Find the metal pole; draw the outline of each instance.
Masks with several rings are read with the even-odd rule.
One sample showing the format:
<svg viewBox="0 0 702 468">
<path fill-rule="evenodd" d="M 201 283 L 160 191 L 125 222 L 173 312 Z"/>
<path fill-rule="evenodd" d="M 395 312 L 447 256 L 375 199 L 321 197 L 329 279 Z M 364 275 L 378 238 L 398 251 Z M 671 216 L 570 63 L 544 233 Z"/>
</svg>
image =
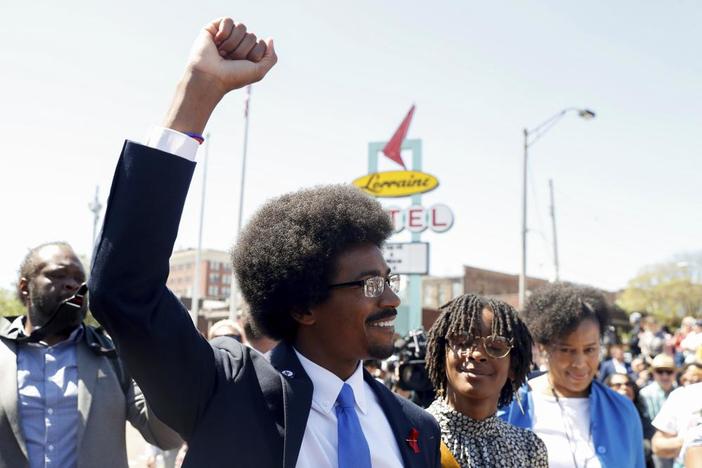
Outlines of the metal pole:
<svg viewBox="0 0 702 468">
<path fill-rule="evenodd" d="M 194 324 L 197 328 L 199 311 L 201 272 L 201 261 L 202 239 L 206 194 L 207 169 L 209 152 L 210 138 L 209 132 L 206 136 L 205 151 L 203 165 L 203 177 L 201 199 L 199 222 L 198 239 L 194 268 L 193 288 L 191 298 L 191 316 Z"/>
<path fill-rule="evenodd" d="M 522 225 L 521 234 L 522 248 L 521 269 L 519 277 L 519 306 L 524 307 L 526 301 L 527 283 L 526 269 L 527 245 L 527 177 L 528 147 L 533 144 L 552 128 L 565 115 L 571 111 L 576 111 L 581 118 L 589 120 L 595 117 L 595 113 L 588 109 L 581 109 L 570 107 L 562 110 L 529 131 L 527 128 L 523 128 L 524 142 L 523 188 L 522 201 Z M 530 136 L 532 137 L 531 142 L 528 141 Z"/>
<path fill-rule="evenodd" d="M 521 245 L 521 269 L 519 279 L 519 307 L 524 308 L 526 297 L 526 272 L 527 250 L 527 173 L 528 151 L 528 140 L 529 132 L 525 127 L 523 130 L 524 140 L 523 173 L 522 209 Z"/>
<path fill-rule="evenodd" d="M 410 274 L 409 276 L 409 321 L 408 319 L 409 330 L 416 330 L 422 327 L 422 303 L 421 299 L 422 291 L 421 285 L 422 281 L 422 276 L 418 274 Z M 422 171 L 422 147 L 421 140 L 406 140 L 401 147 L 411 149 L 412 153 L 412 170 L 417 171 Z M 412 205 L 421 205 L 422 195 L 418 194 L 411 197 Z M 412 232 L 411 239 L 412 242 L 421 242 L 421 232 Z"/>
<path fill-rule="evenodd" d="M 550 212 L 552 220 L 552 230 L 553 240 L 554 256 L 555 278 L 556 282 L 560 280 L 559 268 L 558 245 L 557 238 L 557 230 L 556 225 L 555 206 L 554 195 L 553 180 L 549 178 L 550 200 Z"/>
<path fill-rule="evenodd" d="M 88 205 L 89 210 L 92 212 L 94 217 L 93 222 L 93 229 L 91 243 L 91 248 L 95 249 L 94 246 L 96 239 L 100 214 L 102 207 L 99 201 L 99 186 L 96 186 L 95 196 L 93 201 Z M 91 259 L 92 257 L 92 251 L 91 253 Z"/>
<path fill-rule="evenodd" d="M 243 150 L 240 188 L 239 205 L 237 228 L 237 240 L 241 231 L 243 216 L 243 208 L 246 168 L 249 121 L 249 107 L 250 103 L 252 86 L 248 85 L 246 89 L 247 93 L 245 100 L 245 112 Z M 230 288 L 230 300 L 229 317 L 232 321 L 236 319 L 237 299 L 237 285 L 233 267 Z"/>
</svg>

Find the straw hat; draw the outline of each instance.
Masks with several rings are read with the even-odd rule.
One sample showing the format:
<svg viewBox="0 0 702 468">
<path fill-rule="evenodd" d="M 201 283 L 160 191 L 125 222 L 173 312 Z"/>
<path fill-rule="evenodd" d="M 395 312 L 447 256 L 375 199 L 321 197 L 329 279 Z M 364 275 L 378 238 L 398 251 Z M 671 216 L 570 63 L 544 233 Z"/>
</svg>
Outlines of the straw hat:
<svg viewBox="0 0 702 468">
<path fill-rule="evenodd" d="M 653 360 L 651 366 L 654 369 L 668 369 L 675 370 L 676 368 L 674 361 L 672 357 L 666 354 L 658 354 Z"/>
</svg>

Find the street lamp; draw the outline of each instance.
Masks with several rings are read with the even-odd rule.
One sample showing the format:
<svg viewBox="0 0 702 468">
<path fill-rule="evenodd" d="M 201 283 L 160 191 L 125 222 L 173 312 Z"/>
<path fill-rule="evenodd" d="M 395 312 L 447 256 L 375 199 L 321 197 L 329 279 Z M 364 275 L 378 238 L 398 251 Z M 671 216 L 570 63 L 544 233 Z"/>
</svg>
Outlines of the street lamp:
<svg viewBox="0 0 702 468">
<path fill-rule="evenodd" d="M 557 123 L 564 116 L 570 112 L 576 112 L 578 116 L 586 120 L 594 119 L 596 114 L 592 110 L 575 108 L 571 107 L 562 110 L 543 122 L 539 125 L 530 130 L 526 128 L 523 129 L 524 141 L 523 185 L 522 202 L 522 227 L 521 232 L 522 250 L 521 269 L 519 279 L 519 302 L 520 308 L 524 306 L 526 298 L 526 263 L 527 241 L 527 173 L 528 149 Z"/>
</svg>

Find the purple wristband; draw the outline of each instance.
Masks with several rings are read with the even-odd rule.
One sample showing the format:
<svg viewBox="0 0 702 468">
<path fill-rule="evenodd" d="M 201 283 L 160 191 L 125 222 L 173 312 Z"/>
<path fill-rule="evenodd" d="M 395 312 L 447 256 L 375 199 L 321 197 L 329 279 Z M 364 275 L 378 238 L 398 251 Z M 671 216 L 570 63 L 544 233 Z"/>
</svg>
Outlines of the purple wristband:
<svg viewBox="0 0 702 468">
<path fill-rule="evenodd" d="M 185 132 L 185 136 L 186 135 L 196 140 L 199 144 L 203 144 L 203 143 L 205 139 L 204 138 L 202 134 L 190 132 Z"/>
</svg>

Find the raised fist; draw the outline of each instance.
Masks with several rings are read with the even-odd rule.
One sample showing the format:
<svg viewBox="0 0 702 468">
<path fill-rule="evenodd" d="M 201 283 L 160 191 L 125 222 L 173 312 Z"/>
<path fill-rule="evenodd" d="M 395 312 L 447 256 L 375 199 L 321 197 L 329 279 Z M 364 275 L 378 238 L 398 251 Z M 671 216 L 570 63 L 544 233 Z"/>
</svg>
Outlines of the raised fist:
<svg viewBox="0 0 702 468">
<path fill-rule="evenodd" d="M 206 74 L 220 84 L 223 94 L 233 90 L 261 80 L 275 64 L 277 60 L 272 38 L 266 41 L 257 39 L 256 35 L 247 31 L 246 26 L 242 23 L 236 23 L 230 18 L 220 18 L 211 23 L 203 29 L 193 45 L 189 59 L 188 66 L 193 72 Z"/>
</svg>

